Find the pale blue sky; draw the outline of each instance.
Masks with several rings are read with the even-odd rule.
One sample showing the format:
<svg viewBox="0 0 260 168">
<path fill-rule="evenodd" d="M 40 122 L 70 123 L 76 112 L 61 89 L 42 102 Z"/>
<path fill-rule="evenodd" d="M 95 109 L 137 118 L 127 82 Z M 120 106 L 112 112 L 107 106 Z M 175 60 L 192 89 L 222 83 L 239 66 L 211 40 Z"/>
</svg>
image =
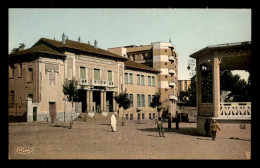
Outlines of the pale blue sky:
<svg viewBox="0 0 260 168">
<path fill-rule="evenodd" d="M 89 40 L 92 45 L 95 39 L 98 41 L 98 47 L 105 49 L 121 46 L 130 45 L 148 45 L 152 42 L 163 41 L 168 42 L 170 37 L 172 42 L 176 47 L 179 58 L 179 79 L 181 80 L 190 78 L 187 67 L 189 55 L 209 45 L 247 41 L 251 41 L 251 9 L 159 9 L 154 9 L 150 8 L 144 9 L 112 9 L 114 8 L 103 9 L 99 8 L 95 9 L 41 9 L 25 8 L 21 9 L 17 8 L 15 9 L 9 8 L 9 52 L 13 48 L 17 48 L 20 43 L 25 43 L 27 49 L 30 47 L 42 37 L 53 39 L 60 40 L 63 32 L 67 35 L 69 39 L 77 41 L 79 36 L 82 42 L 87 43 Z"/>
</svg>

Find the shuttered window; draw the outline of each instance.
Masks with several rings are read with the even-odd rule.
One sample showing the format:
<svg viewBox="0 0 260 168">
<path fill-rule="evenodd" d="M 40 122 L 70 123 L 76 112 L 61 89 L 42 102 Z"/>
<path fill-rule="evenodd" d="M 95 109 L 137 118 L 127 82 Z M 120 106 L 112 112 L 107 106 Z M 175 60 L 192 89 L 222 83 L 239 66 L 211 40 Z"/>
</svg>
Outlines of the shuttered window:
<svg viewBox="0 0 260 168">
<path fill-rule="evenodd" d="M 94 80 L 100 80 L 100 69 L 94 69 Z"/>
<path fill-rule="evenodd" d="M 108 81 L 113 81 L 112 78 L 112 71 L 108 71 Z"/>
<path fill-rule="evenodd" d="M 84 67 L 80 67 L 80 78 L 82 79 L 86 79 L 86 68 Z"/>
</svg>

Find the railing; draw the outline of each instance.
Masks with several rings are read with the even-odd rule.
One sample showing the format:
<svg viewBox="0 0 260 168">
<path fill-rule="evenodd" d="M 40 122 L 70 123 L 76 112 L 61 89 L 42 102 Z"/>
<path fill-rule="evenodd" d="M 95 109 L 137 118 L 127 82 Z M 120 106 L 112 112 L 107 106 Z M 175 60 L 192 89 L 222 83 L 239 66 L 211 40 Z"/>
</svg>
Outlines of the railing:
<svg viewBox="0 0 260 168">
<path fill-rule="evenodd" d="M 175 82 L 170 82 L 167 84 L 171 87 L 175 87 Z"/>
<path fill-rule="evenodd" d="M 173 69 L 168 69 L 168 72 L 171 74 L 175 74 L 175 70 Z"/>
<path fill-rule="evenodd" d="M 178 100 L 177 96 L 173 95 L 169 95 L 169 99 L 172 100 L 176 100 L 177 101 Z"/>
<path fill-rule="evenodd" d="M 174 56 L 168 56 L 168 60 L 174 62 L 175 61 Z"/>
<path fill-rule="evenodd" d="M 201 103 L 199 106 L 199 114 L 197 115 L 201 116 L 208 117 L 213 117 L 213 104 L 211 103 Z"/>
<path fill-rule="evenodd" d="M 97 86 L 107 86 L 107 81 L 103 80 L 92 80 L 92 85 Z"/>
<path fill-rule="evenodd" d="M 114 86 L 114 82 L 112 81 L 107 81 L 108 86 Z"/>
<path fill-rule="evenodd" d="M 224 103 L 220 103 L 220 116 L 218 117 L 225 118 L 241 118 L 251 119 L 251 102 L 229 102 L 231 103 L 226 102 Z"/>
<path fill-rule="evenodd" d="M 87 79 L 85 79 L 81 78 L 80 81 L 80 85 L 87 85 Z"/>
</svg>

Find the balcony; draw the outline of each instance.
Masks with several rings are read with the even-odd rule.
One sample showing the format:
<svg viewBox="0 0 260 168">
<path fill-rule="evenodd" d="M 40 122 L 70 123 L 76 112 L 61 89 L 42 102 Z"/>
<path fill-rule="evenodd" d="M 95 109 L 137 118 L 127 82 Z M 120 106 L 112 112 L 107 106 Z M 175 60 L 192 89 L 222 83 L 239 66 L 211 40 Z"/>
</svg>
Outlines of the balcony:
<svg viewBox="0 0 260 168">
<path fill-rule="evenodd" d="M 114 86 L 114 82 L 112 81 L 107 81 L 107 86 Z"/>
<path fill-rule="evenodd" d="M 87 79 L 80 78 L 80 80 L 79 84 L 82 85 L 87 85 Z"/>
<path fill-rule="evenodd" d="M 92 80 L 92 85 L 95 86 L 107 86 L 107 81 L 103 80 Z"/>
<path fill-rule="evenodd" d="M 175 74 L 175 70 L 173 69 L 168 69 L 168 73 L 171 74 Z"/>
<path fill-rule="evenodd" d="M 174 56 L 168 56 L 168 60 L 172 62 L 174 62 L 175 61 Z"/>
<path fill-rule="evenodd" d="M 176 83 L 175 85 L 175 82 L 169 82 L 169 87 L 175 87 Z"/>
<path fill-rule="evenodd" d="M 169 99 L 172 100 L 178 101 L 176 100 L 178 100 L 177 96 L 173 95 L 169 95 Z"/>
</svg>

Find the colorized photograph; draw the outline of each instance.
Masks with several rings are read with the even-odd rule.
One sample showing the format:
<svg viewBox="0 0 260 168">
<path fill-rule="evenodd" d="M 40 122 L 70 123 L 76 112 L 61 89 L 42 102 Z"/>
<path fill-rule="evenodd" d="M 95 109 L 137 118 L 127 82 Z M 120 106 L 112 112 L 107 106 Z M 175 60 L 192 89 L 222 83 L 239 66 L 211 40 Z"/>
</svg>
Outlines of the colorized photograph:
<svg viewBox="0 0 260 168">
<path fill-rule="evenodd" d="M 251 104 L 252 98 L 251 69 L 251 46 L 252 12 L 250 8 L 229 9 L 205 8 L 195 9 L 175 8 L 8 8 L 8 96 L 8 160 L 42 160 L 77 159 L 90 160 L 94 159 L 107 160 L 251 160 Z"/>
</svg>

